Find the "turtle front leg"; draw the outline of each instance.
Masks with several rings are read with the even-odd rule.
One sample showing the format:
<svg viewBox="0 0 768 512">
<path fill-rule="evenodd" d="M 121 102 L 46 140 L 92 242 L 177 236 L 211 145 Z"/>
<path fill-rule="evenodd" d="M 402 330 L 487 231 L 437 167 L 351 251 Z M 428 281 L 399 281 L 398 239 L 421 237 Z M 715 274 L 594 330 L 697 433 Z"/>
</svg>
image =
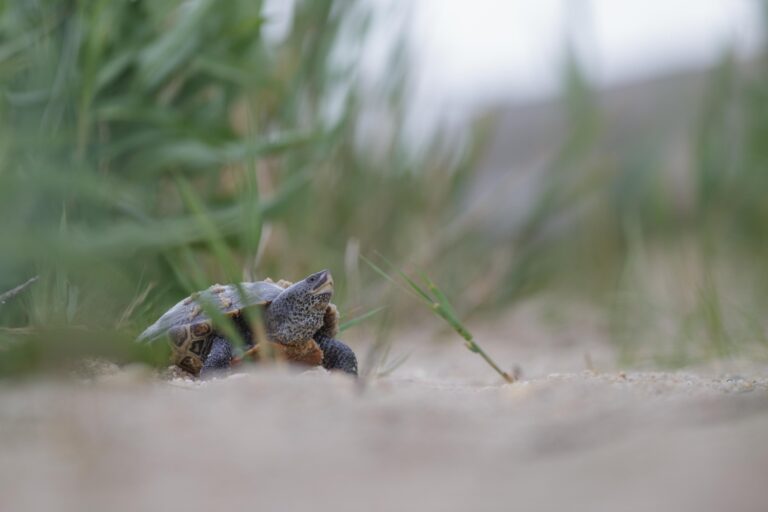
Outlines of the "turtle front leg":
<svg viewBox="0 0 768 512">
<path fill-rule="evenodd" d="M 210 351 L 204 362 L 203 366 L 200 372 L 200 378 L 207 378 L 220 372 L 231 368 L 231 363 L 233 355 L 232 350 L 232 346 L 225 338 L 213 334 L 211 347 Z"/>
<path fill-rule="evenodd" d="M 322 366 L 329 370 L 338 370 L 356 376 L 358 375 L 357 359 L 351 348 L 342 342 L 329 336 L 318 333 L 315 337 L 315 340 L 323 352 Z"/>
</svg>

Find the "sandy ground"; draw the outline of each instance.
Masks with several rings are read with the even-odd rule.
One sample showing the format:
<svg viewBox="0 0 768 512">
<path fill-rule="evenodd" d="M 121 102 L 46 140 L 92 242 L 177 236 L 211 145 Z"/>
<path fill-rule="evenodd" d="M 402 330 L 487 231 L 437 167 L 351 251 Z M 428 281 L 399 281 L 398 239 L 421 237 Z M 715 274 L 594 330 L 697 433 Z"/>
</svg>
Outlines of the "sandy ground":
<svg viewBox="0 0 768 512">
<path fill-rule="evenodd" d="M 408 361 L 389 377 L 376 380 L 364 388 L 349 378 L 319 370 L 297 373 L 278 368 L 262 368 L 205 383 L 182 380 L 162 381 L 142 368 L 126 368 L 85 382 L 65 379 L 0 385 L 0 511 L 272 510 L 387 511 L 583 510 L 588 511 L 768 511 L 768 371 L 764 368 L 734 364 L 672 373 L 615 371 L 611 350 L 572 332 L 557 337 L 504 324 L 479 336 L 502 364 L 520 363 L 524 371 L 521 382 L 503 385 L 480 360 L 457 342 L 434 344 L 414 334 L 404 338 L 395 348 L 414 347 Z M 584 370 L 584 352 L 590 352 L 596 371 Z M 515 327 L 515 344 L 503 334 Z"/>
</svg>

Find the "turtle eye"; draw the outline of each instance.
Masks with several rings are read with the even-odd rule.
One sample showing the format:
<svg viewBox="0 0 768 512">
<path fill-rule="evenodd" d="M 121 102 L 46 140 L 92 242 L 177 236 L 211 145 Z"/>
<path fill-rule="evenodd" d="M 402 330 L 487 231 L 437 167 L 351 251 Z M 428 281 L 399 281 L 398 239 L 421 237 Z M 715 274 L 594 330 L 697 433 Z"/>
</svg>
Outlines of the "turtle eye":
<svg viewBox="0 0 768 512">
<path fill-rule="evenodd" d="M 310 283 L 312 283 L 316 281 L 316 276 L 312 275 L 314 276 L 311 276 L 306 280 Z"/>
</svg>

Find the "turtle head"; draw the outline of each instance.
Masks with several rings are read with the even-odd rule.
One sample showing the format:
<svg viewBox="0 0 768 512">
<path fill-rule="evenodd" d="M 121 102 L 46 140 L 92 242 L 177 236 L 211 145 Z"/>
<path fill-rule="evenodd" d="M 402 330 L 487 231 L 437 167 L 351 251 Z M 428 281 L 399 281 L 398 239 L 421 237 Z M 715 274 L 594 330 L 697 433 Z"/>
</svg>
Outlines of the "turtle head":
<svg viewBox="0 0 768 512">
<path fill-rule="evenodd" d="M 266 325 L 269 338 L 273 341 L 285 344 L 297 343 L 311 338 L 323 324 L 324 316 L 333 294 L 333 279 L 331 274 L 327 269 L 310 275 L 287 288 L 276 297 L 269 306 L 266 321 Z"/>
</svg>

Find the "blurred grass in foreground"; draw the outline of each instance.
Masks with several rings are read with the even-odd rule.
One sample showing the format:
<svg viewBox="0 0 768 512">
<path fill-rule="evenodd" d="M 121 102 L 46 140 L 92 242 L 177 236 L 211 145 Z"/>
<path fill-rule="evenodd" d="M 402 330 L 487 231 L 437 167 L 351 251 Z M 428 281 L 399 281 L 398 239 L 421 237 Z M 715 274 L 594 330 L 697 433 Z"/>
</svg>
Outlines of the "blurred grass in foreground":
<svg viewBox="0 0 768 512">
<path fill-rule="evenodd" d="M 168 354 L 131 343 L 136 333 L 182 296 L 213 283 L 270 277 L 293 280 L 324 267 L 337 275 L 337 298 L 348 327 L 382 304 L 383 284 L 374 273 L 361 272 L 358 255 L 378 251 L 430 270 L 461 311 L 471 314 L 502 312 L 517 301 L 545 292 L 595 304 L 605 313 L 607 331 L 626 363 L 645 361 L 674 366 L 714 357 L 767 357 L 765 309 L 768 305 L 768 173 L 768 66 L 762 61 L 746 68 L 727 55 L 714 74 L 690 137 L 681 198 L 669 164 L 658 155 L 660 141 L 646 132 L 620 150 L 608 145 L 600 101 L 571 55 L 563 69 L 566 134 L 533 195 L 531 206 L 516 229 L 492 234 L 475 219 L 467 200 L 487 121 L 472 126 L 461 136 L 438 132 L 416 150 L 404 130 L 408 61 L 403 46 L 393 49 L 387 75 L 372 89 L 360 85 L 360 61 L 373 18 L 364 1 L 318 0 L 297 1 L 285 35 L 266 37 L 264 30 L 272 22 L 258 0 L 140 0 L 129 2 L 8 2 L 0 4 L 0 232 L 0 294 L 39 274 L 39 282 L 0 308 L 0 376 L 61 367 L 65 360 L 91 354 L 163 364 Z M 395 300 L 381 323 L 404 318 Z"/>
<path fill-rule="evenodd" d="M 662 104 L 650 105 L 652 121 L 644 130 L 617 136 L 607 119 L 599 93 L 592 88 L 573 54 L 565 64 L 563 107 L 567 129 L 559 151 L 539 180 L 537 196 L 521 228 L 507 240 L 510 253 L 516 255 L 499 280 L 508 286 L 496 288 L 487 303 L 499 304 L 544 292 L 595 304 L 603 314 L 607 336 L 615 343 L 622 363 L 672 367 L 699 363 L 714 358 L 768 359 L 768 266 L 768 171 L 768 94 L 768 65 L 765 56 L 741 63 L 728 51 L 718 66 L 698 79 L 705 90 L 701 100 L 675 96 L 676 101 L 689 101 L 695 116 L 682 135 L 682 148 L 664 140 L 670 120 Z"/>
<path fill-rule="evenodd" d="M 361 246 L 383 246 L 401 256 L 442 221 L 470 166 L 465 152 L 439 134 L 424 152 L 408 151 L 401 130 L 403 110 L 397 110 L 405 78 L 403 57 L 394 51 L 389 75 L 372 94 L 358 85 L 358 65 L 372 15 L 363 3 L 327 0 L 297 1 L 285 36 L 266 38 L 263 28 L 271 22 L 259 1 L 140 0 L 129 2 L 13 2 L 0 5 L 0 114 L 4 128 L 0 136 L 0 290 L 4 291 L 37 274 L 41 279 L 24 294 L 0 307 L 0 375 L 61 366 L 66 358 L 96 353 L 121 359 L 162 361 L 163 354 L 129 343 L 135 334 L 180 297 L 212 283 L 271 277 L 295 279 L 326 266 L 342 277 L 336 300 L 350 319 L 367 310 L 354 256 Z M 373 110 L 395 129 L 388 137 L 359 143 L 359 122 Z"/>
</svg>

